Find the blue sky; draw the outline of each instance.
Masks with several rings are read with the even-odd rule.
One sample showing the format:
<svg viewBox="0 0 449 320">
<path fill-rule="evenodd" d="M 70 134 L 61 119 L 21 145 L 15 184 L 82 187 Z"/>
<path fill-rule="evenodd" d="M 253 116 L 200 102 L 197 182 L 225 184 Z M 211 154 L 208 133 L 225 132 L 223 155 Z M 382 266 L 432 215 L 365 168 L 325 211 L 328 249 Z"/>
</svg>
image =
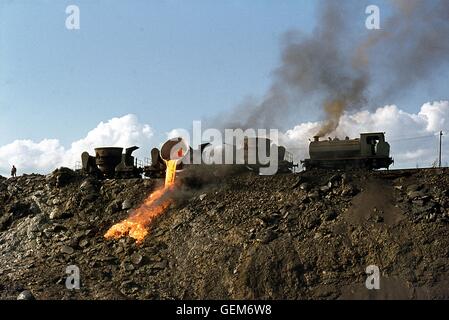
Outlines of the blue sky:
<svg viewBox="0 0 449 320">
<path fill-rule="evenodd" d="M 235 105 L 248 94 L 261 95 L 269 83 L 270 71 L 276 66 L 279 56 L 279 39 L 283 32 L 294 27 L 308 32 L 313 26 L 314 2 L 310 1 L 153 1 L 133 0 L 129 1 L 107 0 L 84 1 L 0 0 L 0 91 L 1 125 L 0 146 L 15 139 L 56 137 L 66 144 L 78 138 L 102 121 L 129 113 L 133 113 L 159 131 L 167 131 L 173 128 L 190 126 L 192 119 L 199 119 Z M 70 31 L 65 28 L 65 9 L 71 3 L 80 7 L 81 30 Z"/>
<path fill-rule="evenodd" d="M 48 138 L 58 139 L 64 147 L 70 147 L 70 143 L 82 138 L 102 121 L 128 114 L 135 114 L 140 122 L 149 124 L 154 130 L 157 140 L 163 139 L 165 133 L 174 128 L 190 128 L 192 121 L 214 116 L 237 105 L 247 96 L 262 97 L 271 84 L 271 72 L 280 64 L 280 40 L 285 32 L 294 29 L 307 34 L 320 22 L 316 20 L 317 0 L 260 0 L 256 1 L 220 0 L 159 0 L 0 0 L 0 146 L 22 138 L 37 141 Z M 407 112 L 416 113 L 425 102 L 447 99 L 447 68 L 437 75 L 442 81 L 421 84 L 413 90 L 391 102 Z M 349 1 L 351 10 L 347 15 L 353 25 L 352 36 L 364 36 L 368 30 L 364 29 L 366 4 L 378 4 L 383 18 L 389 15 L 391 3 L 384 1 Z M 78 5 L 81 12 L 81 29 L 73 31 L 65 29 L 65 8 L 72 4 Z M 322 120 L 319 113 L 312 113 L 302 118 L 294 118 L 298 122 Z"/>
</svg>

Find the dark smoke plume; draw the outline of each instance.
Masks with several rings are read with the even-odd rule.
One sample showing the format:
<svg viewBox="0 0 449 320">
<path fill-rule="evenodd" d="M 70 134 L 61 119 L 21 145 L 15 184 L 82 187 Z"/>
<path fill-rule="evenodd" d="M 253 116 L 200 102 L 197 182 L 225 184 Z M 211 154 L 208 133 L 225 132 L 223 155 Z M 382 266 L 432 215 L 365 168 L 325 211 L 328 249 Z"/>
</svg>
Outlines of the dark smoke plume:
<svg viewBox="0 0 449 320">
<path fill-rule="evenodd" d="M 358 14 L 351 12 L 346 2 L 329 0 L 321 2 L 318 19 L 318 25 L 311 35 L 303 35 L 293 31 L 287 32 L 282 41 L 282 63 L 273 73 L 273 83 L 261 102 L 247 101 L 238 106 L 228 118 L 216 120 L 222 128 L 283 128 L 283 123 L 293 115 L 301 115 L 305 101 L 317 101 L 326 115 L 326 122 L 316 135 L 322 136 L 333 132 L 337 127 L 343 113 L 369 107 L 371 99 L 381 103 L 388 103 L 387 99 L 394 95 L 404 94 L 404 90 L 411 89 L 419 82 L 430 81 L 436 72 L 449 62 L 449 0 L 400 0 L 390 1 L 393 12 L 387 20 L 383 17 L 381 7 L 381 30 L 366 30 L 363 23 L 355 24 L 365 36 L 355 40 L 349 36 L 355 20 L 362 23 L 366 17 L 363 11 Z M 374 83 L 382 84 L 373 88 Z"/>
</svg>

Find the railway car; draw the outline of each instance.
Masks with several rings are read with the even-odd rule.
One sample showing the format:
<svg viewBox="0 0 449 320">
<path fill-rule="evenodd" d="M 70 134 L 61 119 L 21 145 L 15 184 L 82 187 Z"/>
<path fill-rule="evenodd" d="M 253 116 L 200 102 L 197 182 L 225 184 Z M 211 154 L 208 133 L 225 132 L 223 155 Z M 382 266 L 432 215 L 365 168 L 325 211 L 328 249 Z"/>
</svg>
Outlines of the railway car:
<svg viewBox="0 0 449 320">
<path fill-rule="evenodd" d="M 243 149 L 239 149 L 235 144 L 230 146 L 232 150 L 233 159 L 230 164 L 226 164 L 225 153 L 229 151 L 224 144 L 221 154 L 222 158 L 221 164 L 213 164 L 219 167 L 238 166 L 259 173 L 261 168 L 269 166 L 259 158 L 259 145 L 265 145 L 264 156 L 269 157 L 271 153 L 271 148 L 277 148 L 277 165 L 278 163 L 277 173 L 291 173 L 297 165 L 293 164 L 293 155 L 283 146 L 272 145 L 272 141 L 270 139 L 258 137 L 256 138 L 249 138 L 245 137 L 243 145 Z M 165 164 L 163 150 L 155 148 L 151 152 L 151 165 L 144 168 L 144 172 L 147 177 L 163 177 L 165 173 Z M 194 149 L 190 148 L 189 152 L 185 152 L 185 157 L 190 157 L 190 161 L 186 164 L 182 162 L 178 164 L 177 169 L 181 169 L 191 166 L 203 166 L 209 163 L 209 161 L 204 162 L 202 157 L 201 163 L 195 164 L 192 157 Z M 177 137 L 166 142 L 167 150 L 176 145 L 182 145 L 182 137 Z M 212 145 L 205 143 L 199 146 L 197 150 L 202 155 L 206 148 Z M 237 150 L 242 151 L 243 159 L 237 162 Z M 213 150 L 210 154 L 212 156 Z"/>
</svg>

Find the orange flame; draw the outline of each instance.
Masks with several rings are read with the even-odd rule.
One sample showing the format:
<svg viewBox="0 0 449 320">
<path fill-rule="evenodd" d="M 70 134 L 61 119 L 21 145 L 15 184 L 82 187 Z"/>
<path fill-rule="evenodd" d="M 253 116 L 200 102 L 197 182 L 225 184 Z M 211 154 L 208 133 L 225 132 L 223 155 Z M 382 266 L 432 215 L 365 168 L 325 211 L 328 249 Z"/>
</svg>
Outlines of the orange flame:
<svg viewBox="0 0 449 320">
<path fill-rule="evenodd" d="M 173 188 L 175 179 L 176 172 L 177 160 L 168 160 L 166 163 L 166 171 L 165 184 L 163 188 L 157 190 L 148 196 L 144 201 L 137 209 L 133 211 L 130 217 L 114 225 L 108 230 L 104 236 L 107 239 L 118 239 L 127 235 L 132 238 L 135 239 L 137 244 L 141 244 L 148 233 L 147 227 L 153 220 L 155 218 L 164 212 L 172 202 L 171 198 L 164 199 L 165 193 Z"/>
</svg>

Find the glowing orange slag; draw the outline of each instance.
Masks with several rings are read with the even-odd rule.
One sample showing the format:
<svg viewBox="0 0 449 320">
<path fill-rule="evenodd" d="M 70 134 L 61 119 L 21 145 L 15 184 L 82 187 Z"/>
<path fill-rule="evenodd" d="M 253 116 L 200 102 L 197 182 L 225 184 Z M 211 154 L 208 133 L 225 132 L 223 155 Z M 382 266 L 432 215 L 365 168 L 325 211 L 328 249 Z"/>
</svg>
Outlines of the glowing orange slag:
<svg viewBox="0 0 449 320">
<path fill-rule="evenodd" d="M 140 244 L 148 234 L 148 226 L 152 221 L 155 218 L 164 212 L 168 208 L 172 201 L 170 198 L 164 196 L 174 185 L 177 164 L 177 160 L 168 160 L 166 163 L 166 171 L 165 184 L 163 188 L 157 190 L 148 196 L 140 206 L 131 213 L 130 217 L 114 225 L 108 230 L 104 236 L 107 239 L 118 239 L 127 235 L 132 238 L 135 239 L 137 244 Z"/>
</svg>

